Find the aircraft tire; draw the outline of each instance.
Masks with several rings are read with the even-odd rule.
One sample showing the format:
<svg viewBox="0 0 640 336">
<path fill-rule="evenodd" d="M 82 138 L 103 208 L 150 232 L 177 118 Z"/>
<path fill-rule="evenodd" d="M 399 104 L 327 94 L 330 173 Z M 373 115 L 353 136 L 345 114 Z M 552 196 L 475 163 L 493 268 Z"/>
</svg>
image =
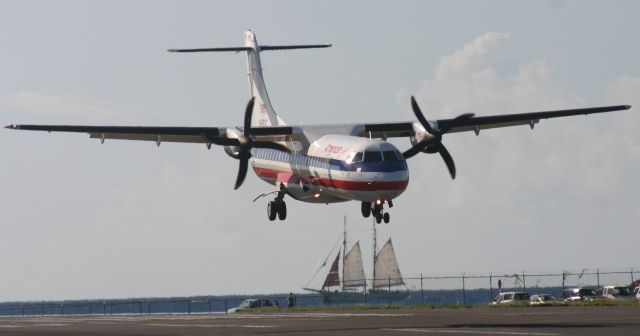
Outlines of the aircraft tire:
<svg viewBox="0 0 640 336">
<path fill-rule="evenodd" d="M 368 202 L 362 202 L 361 205 L 361 210 L 363 217 L 367 218 L 370 217 L 371 213 L 371 204 Z"/>
<path fill-rule="evenodd" d="M 383 216 L 380 214 L 376 216 L 375 215 L 376 224 L 380 224 L 382 221 Z"/>
<path fill-rule="evenodd" d="M 270 201 L 267 205 L 267 211 L 268 217 L 270 221 L 274 221 L 276 217 L 277 213 L 277 206 L 276 202 L 272 201 Z"/>
<path fill-rule="evenodd" d="M 384 213 L 383 218 L 385 224 L 388 224 L 390 220 L 390 216 L 388 212 L 386 213 Z"/>
<path fill-rule="evenodd" d="M 279 202 L 279 203 L 277 206 L 277 215 L 279 220 L 285 220 L 287 215 L 287 210 L 286 203 L 284 202 Z"/>
</svg>

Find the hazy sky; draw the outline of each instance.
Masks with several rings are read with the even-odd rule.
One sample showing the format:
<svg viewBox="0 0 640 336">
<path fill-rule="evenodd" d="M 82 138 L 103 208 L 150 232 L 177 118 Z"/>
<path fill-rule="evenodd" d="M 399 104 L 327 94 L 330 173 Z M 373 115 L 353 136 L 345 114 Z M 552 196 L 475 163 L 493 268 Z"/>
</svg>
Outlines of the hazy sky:
<svg viewBox="0 0 640 336">
<path fill-rule="evenodd" d="M 444 141 L 457 163 L 458 177 L 452 182 L 439 156 L 420 155 L 409 161 L 412 182 L 391 211 L 392 223 L 379 226 L 381 237 L 392 237 L 404 275 L 577 270 L 585 268 L 640 269 L 637 260 L 640 214 L 640 113 L 639 1 L 217 1 L 0 1 L 0 124 L 31 123 L 120 125 L 239 126 L 249 93 L 243 54 L 170 54 L 166 49 L 241 45 L 245 29 L 253 29 L 261 43 L 334 43 L 331 49 L 265 52 L 262 59 L 271 100 L 277 112 L 290 124 L 412 120 L 408 97 L 415 95 L 429 118 L 449 118 L 468 111 L 482 115 L 617 104 L 635 105 L 625 112 L 541 121 L 533 132 L 526 126 L 446 136 Z M 238 163 L 217 147 L 207 151 L 204 145 L 114 141 L 102 144 L 82 134 L 0 131 L 0 301 L 49 299 L 280 292 L 299 291 L 313 273 L 321 257 L 334 245 L 345 212 L 355 239 L 367 239 L 371 221 L 361 218 L 359 202 L 325 206 L 288 201 L 288 219 L 283 222 L 268 222 L 265 199 L 252 203 L 254 196 L 273 189 L 251 173 L 239 191 L 232 190 Z M 405 150 L 411 144 L 405 139 L 393 142 Z M 366 258 L 371 254 L 369 243 L 362 243 Z"/>
</svg>

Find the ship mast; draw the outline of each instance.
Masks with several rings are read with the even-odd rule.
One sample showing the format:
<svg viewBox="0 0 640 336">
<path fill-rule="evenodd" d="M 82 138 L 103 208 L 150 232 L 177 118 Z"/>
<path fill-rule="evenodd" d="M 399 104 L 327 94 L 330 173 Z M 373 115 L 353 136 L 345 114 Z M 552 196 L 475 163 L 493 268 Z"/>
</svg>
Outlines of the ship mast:
<svg viewBox="0 0 640 336">
<path fill-rule="evenodd" d="M 345 269 L 346 252 L 347 238 L 347 233 L 346 224 L 347 226 L 346 219 L 346 214 L 345 212 L 343 223 L 343 245 L 342 266 L 342 288 L 344 289 Z"/>
</svg>

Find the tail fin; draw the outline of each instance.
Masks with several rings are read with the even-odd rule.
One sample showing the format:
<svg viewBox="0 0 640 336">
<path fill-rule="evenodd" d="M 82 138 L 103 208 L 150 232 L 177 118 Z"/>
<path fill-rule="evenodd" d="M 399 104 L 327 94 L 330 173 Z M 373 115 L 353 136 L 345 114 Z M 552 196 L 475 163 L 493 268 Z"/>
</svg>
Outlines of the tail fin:
<svg viewBox="0 0 640 336">
<path fill-rule="evenodd" d="M 247 63 L 249 83 L 251 96 L 255 96 L 255 102 L 252 117 L 252 126 L 278 126 L 286 124 L 273 109 L 269 98 L 264 80 L 260 58 L 260 52 L 270 50 L 286 50 L 297 49 L 320 48 L 330 47 L 332 44 L 304 45 L 259 45 L 255 35 L 251 30 L 244 33 L 244 46 L 240 47 L 207 48 L 191 49 L 170 49 L 169 52 L 215 52 L 232 51 L 239 52 L 244 51 L 247 55 Z"/>
</svg>

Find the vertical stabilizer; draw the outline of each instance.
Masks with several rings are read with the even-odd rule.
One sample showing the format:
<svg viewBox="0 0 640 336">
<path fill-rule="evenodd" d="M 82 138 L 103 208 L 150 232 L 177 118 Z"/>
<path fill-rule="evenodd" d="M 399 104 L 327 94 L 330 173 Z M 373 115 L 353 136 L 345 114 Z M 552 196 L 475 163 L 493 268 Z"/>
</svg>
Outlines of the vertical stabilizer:
<svg viewBox="0 0 640 336">
<path fill-rule="evenodd" d="M 261 48 L 257 42 L 255 34 L 251 31 L 246 31 L 245 36 L 244 45 L 246 46 L 248 75 L 251 96 L 255 96 L 255 102 L 251 122 L 252 126 L 274 126 L 285 125 L 284 121 L 277 115 L 272 106 L 269 98 L 264 80 L 260 57 Z"/>
</svg>

